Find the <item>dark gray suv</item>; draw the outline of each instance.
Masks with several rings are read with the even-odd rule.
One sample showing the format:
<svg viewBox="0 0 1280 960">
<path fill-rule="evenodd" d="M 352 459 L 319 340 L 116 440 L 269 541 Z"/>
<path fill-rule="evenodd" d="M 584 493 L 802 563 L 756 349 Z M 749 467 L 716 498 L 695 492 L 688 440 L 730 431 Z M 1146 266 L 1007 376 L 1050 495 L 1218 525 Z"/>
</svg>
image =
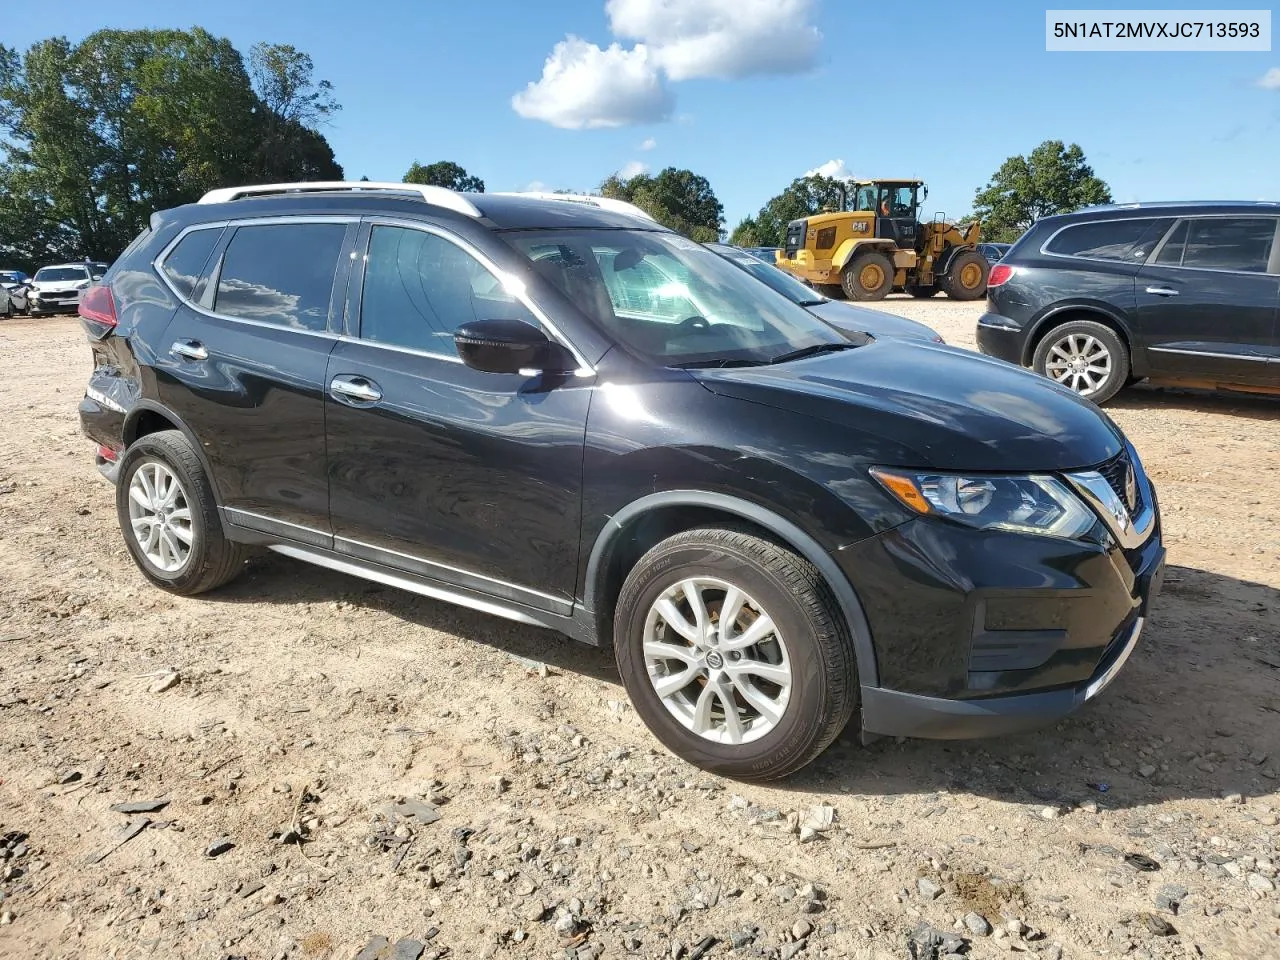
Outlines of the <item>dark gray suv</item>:
<svg viewBox="0 0 1280 960">
<path fill-rule="evenodd" d="M 977 340 L 981 352 L 1037 370 L 1099 404 L 1111 398 L 1126 384 L 1144 378 L 1199 387 L 1275 392 L 1280 389 L 1280 209 L 1276 203 L 1217 202 L 1131 205 L 1097 208 L 1038 221 L 992 269 L 988 285 L 988 312 L 978 321 Z"/>
</svg>

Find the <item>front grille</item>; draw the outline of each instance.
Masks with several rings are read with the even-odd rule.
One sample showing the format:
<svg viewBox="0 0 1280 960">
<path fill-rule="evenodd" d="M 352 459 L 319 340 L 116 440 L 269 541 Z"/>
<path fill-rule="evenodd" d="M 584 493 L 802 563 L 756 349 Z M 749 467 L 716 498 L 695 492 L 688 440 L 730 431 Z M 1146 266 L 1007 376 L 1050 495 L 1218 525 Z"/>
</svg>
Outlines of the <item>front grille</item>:
<svg viewBox="0 0 1280 960">
<path fill-rule="evenodd" d="M 1136 517 L 1143 507 L 1141 491 L 1136 481 L 1136 474 L 1127 450 L 1122 450 L 1120 454 L 1108 461 L 1097 469 L 1127 508 L 1131 518 Z M 1133 481 L 1130 486 L 1131 476 Z"/>
</svg>

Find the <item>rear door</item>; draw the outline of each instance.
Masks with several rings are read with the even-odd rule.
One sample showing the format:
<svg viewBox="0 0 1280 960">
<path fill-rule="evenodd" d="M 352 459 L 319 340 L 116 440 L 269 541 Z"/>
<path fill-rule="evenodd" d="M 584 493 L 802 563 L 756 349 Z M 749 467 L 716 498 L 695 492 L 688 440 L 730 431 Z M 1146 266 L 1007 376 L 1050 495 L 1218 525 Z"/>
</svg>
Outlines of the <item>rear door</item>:
<svg viewBox="0 0 1280 960">
<path fill-rule="evenodd" d="M 1277 305 L 1280 301 L 1280 250 L 1276 237 L 1280 218 L 1269 216 L 1216 216 L 1181 219 L 1137 277 L 1138 332 L 1146 346 L 1151 375 L 1257 385 L 1280 383 L 1280 364 L 1268 362 L 1277 358 Z"/>
<path fill-rule="evenodd" d="M 331 544 L 325 452 L 325 370 L 339 331 L 349 259 L 341 254 L 354 239 L 359 224 L 355 218 L 298 217 L 286 220 L 237 222 L 184 233 L 158 260 L 162 275 L 183 300 L 161 342 L 156 363 L 158 395 L 194 431 L 208 459 L 227 519 L 237 525 L 322 546 Z"/>
</svg>

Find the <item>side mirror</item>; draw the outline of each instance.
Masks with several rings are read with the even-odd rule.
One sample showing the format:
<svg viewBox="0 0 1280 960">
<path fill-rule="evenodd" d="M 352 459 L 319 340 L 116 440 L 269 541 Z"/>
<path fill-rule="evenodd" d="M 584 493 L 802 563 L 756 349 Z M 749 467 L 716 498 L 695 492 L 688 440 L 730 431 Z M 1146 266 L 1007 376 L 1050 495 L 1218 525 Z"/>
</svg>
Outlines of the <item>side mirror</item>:
<svg viewBox="0 0 1280 960">
<path fill-rule="evenodd" d="M 574 369 L 573 359 L 561 345 L 550 340 L 541 329 L 522 320 L 506 319 L 490 319 L 471 322 L 457 329 L 454 335 L 455 346 L 462 361 L 469 367 L 483 372 L 496 373 L 561 372 Z"/>
</svg>

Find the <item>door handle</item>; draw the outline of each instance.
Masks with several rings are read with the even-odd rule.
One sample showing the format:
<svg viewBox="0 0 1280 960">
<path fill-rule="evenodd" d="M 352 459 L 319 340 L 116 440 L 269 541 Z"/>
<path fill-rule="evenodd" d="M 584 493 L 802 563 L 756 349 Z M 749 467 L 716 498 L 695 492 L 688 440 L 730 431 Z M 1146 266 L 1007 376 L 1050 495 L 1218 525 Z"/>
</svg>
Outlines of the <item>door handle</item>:
<svg viewBox="0 0 1280 960">
<path fill-rule="evenodd" d="M 366 378 L 353 376 L 337 376 L 331 381 L 330 391 L 336 398 L 345 402 L 353 402 L 368 404 L 376 403 L 382 399 L 382 394 L 376 383 Z"/>
<path fill-rule="evenodd" d="M 1179 296 L 1179 291 L 1170 287 L 1158 286 L 1147 286 L 1145 292 L 1148 294 L 1165 297 Z"/>
<path fill-rule="evenodd" d="M 190 340 L 178 340 L 173 343 L 170 349 L 170 354 L 184 359 L 196 361 L 208 359 L 208 349 L 200 341 Z"/>
</svg>

